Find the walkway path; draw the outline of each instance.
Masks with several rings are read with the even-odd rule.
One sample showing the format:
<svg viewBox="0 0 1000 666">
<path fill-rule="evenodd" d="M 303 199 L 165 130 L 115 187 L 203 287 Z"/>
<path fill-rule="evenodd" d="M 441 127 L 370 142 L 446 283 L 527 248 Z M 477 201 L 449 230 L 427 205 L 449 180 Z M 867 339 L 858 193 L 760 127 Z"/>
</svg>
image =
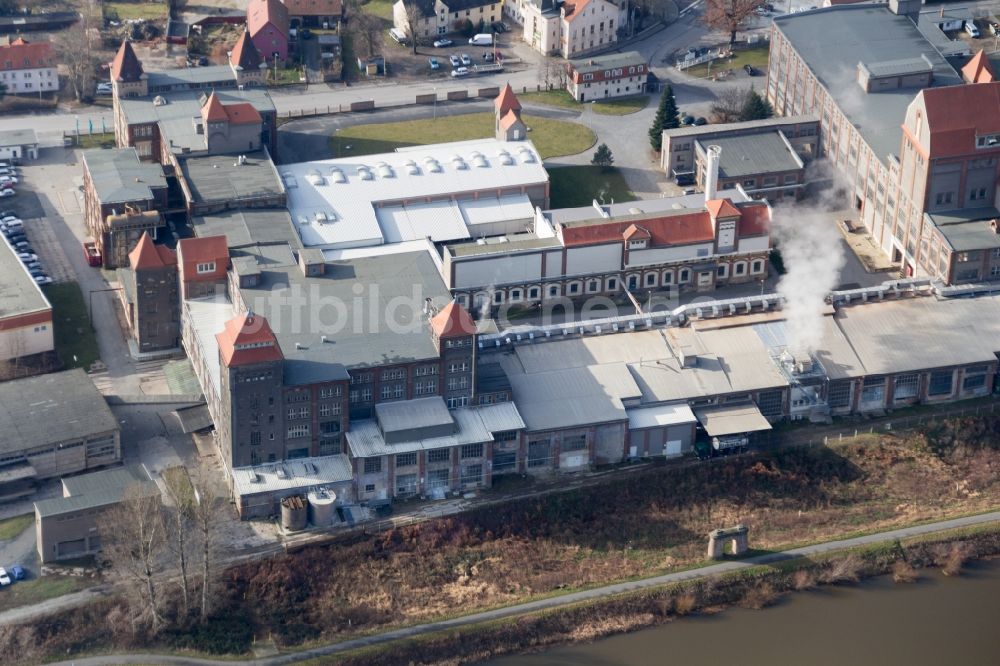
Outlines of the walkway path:
<svg viewBox="0 0 1000 666">
<path fill-rule="evenodd" d="M 854 538 L 828 542 L 750 558 L 723 562 L 698 569 L 663 575 L 641 580 L 617 584 L 473 614 L 457 618 L 419 625 L 323 646 L 303 651 L 247 661 L 241 663 L 265 666 L 289 664 L 434 632 L 451 629 L 600 598 L 762 565 L 771 564 L 796 558 L 813 556 L 838 550 L 934 533 L 952 529 L 1000 522 L 1000 510 L 992 513 L 949 520 L 918 526 L 905 528 Z M 230 661 L 191 658 L 176 656 L 138 653 L 85 658 L 58 663 L 64 666 L 98 666 L 108 664 L 150 663 L 205 666 L 216 665 L 223 666 L 235 663 Z"/>
</svg>

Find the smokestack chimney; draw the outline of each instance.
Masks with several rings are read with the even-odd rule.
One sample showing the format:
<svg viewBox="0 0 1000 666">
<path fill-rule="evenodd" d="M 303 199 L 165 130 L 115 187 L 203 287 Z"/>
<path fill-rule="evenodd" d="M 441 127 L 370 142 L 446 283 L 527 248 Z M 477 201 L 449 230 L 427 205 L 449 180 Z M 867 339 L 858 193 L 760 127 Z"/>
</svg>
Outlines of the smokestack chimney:
<svg viewBox="0 0 1000 666">
<path fill-rule="evenodd" d="M 705 178 L 704 185 L 706 202 L 716 199 L 717 194 L 719 159 L 720 159 L 721 147 L 717 145 L 710 145 L 707 149 L 706 157 Z"/>
</svg>

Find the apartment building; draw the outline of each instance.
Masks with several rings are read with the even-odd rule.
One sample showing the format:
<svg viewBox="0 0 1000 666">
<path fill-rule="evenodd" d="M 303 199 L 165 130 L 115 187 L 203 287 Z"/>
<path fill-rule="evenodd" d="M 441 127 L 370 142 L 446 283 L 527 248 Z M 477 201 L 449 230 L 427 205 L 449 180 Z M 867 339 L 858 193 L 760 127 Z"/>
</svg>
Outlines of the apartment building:
<svg viewBox="0 0 1000 666">
<path fill-rule="evenodd" d="M 647 60 L 635 51 L 621 53 L 579 60 L 571 60 L 567 65 L 569 75 L 566 86 L 573 98 L 580 102 L 584 102 L 630 96 L 645 93 L 649 70 Z"/>
<path fill-rule="evenodd" d="M 407 35 L 414 35 L 419 42 L 431 42 L 439 36 L 465 31 L 467 20 L 477 31 L 480 27 L 485 32 L 492 32 L 491 24 L 501 18 L 501 2 L 493 0 L 398 0 L 393 6 L 393 26 Z M 416 25 L 410 26 L 411 17 L 416 18 Z"/>
<path fill-rule="evenodd" d="M 578 58 L 588 54 L 612 49 L 618 40 L 618 30 L 622 27 L 627 16 L 627 0 L 525 0 L 521 5 L 524 41 L 534 49 L 545 55 L 558 55 L 564 58 Z"/>
<path fill-rule="evenodd" d="M 51 42 L 30 42 L 20 36 L 9 40 L 4 44 L 0 44 L 0 81 L 8 94 L 35 94 L 60 90 L 60 85 L 54 51 Z"/>
<path fill-rule="evenodd" d="M 888 7 L 864 5 L 841 6 L 778 17 L 773 22 L 767 97 L 780 115 L 815 114 L 820 117 L 822 154 L 837 166 L 852 205 L 884 254 L 900 266 L 901 274 L 932 277 L 950 282 L 973 282 L 1000 278 L 1000 237 L 991 230 L 996 217 L 999 143 L 990 140 L 998 134 L 997 87 L 988 62 L 980 55 L 956 69 L 957 53 L 945 60 L 936 45 L 941 30 L 920 18 L 919 4 L 894 0 Z"/>
</svg>

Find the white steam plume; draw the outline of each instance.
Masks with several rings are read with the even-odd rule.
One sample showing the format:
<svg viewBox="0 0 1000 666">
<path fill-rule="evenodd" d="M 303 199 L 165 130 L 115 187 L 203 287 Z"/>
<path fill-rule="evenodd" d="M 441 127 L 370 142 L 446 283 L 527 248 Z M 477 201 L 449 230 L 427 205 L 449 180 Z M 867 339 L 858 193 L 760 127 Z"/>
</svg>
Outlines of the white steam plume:
<svg viewBox="0 0 1000 666">
<path fill-rule="evenodd" d="M 779 280 L 776 291 L 785 298 L 784 311 L 788 328 L 789 344 L 792 349 L 814 351 L 820 344 L 823 330 L 822 319 L 826 296 L 837 285 L 845 259 L 842 240 L 829 213 L 799 205 L 775 207 L 773 216 L 772 234 L 780 250 L 786 272 Z"/>
</svg>

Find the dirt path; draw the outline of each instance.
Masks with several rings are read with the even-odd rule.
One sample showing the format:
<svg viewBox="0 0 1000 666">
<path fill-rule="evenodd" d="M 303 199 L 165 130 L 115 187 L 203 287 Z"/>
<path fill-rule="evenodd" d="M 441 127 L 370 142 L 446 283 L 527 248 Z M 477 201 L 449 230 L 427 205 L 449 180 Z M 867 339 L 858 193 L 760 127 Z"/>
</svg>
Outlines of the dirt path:
<svg viewBox="0 0 1000 666">
<path fill-rule="evenodd" d="M 893 530 L 855 538 L 827 542 L 780 552 L 771 553 L 742 560 L 727 561 L 698 569 L 663 575 L 641 580 L 607 586 L 473 614 L 457 618 L 413 626 L 370 636 L 330 644 L 307 650 L 247 661 L 241 663 L 265 666 L 289 664 L 341 653 L 368 646 L 383 644 L 402 639 L 572 604 L 727 572 L 845 549 L 918 536 L 954 529 L 1000 522 L 1000 510 L 991 513 L 960 518 Z M 108 664 L 124 664 L 145 663 L 197 665 L 201 666 L 233 664 L 231 660 L 210 660 L 167 655 L 136 653 L 76 659 L 58 663 L 63 666 L 98 666 Z"/>
</svg>

